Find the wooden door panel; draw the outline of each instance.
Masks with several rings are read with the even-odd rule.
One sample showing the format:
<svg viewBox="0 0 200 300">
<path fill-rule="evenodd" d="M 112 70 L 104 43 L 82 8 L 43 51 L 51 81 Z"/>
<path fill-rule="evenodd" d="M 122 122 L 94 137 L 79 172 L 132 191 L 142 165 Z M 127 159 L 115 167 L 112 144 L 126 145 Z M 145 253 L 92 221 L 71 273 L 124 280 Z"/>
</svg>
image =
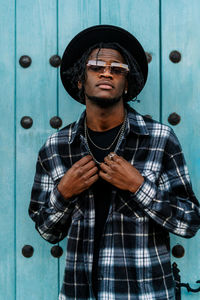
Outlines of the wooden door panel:
<svg viewBox="0 0 200 300">
<path fill-rule="evenodd" d="M 1 205 L 0 214 L 0 223 L 1 227 L 0 234 L 0 300 L 9 299 L 14 299 L 15 291 L 15 267 L 16 269 L 15 260 L 15 194 L 14 190 L 15 186 L 15 125 L 14 127 L 15 116 L 15 51 L 14 47 L 15 43 L 15 37 L 14 30 L 15 18 L 14 1 L 8 1 L 6 6 L 1 0 L 0 2 L 0 35 L 1 39 L 0 46 L 0 75 L 1 79 L 0 98 L 0 110 L 1 114 L 0 121 L 0 141 L 1 145 L 0 150 L 0 163 L 1 167 L 0 184 Z"/>
<path fill-rule="evenodd" d="M 146 52 L 150 53 L 152 57 L 152 61 L 149 64 L 149 73 L 146 85 L 143 90 L 138 96 L 140 103 L 133 103 L 131 104 L 139 113 L 151 115 L 153 119 L 159 120 L 160 116 L 160 105 L 159 100 L 160 94 L 159 85 L 160 87 L 159 60 L 159 0 L 152 1 L 150 6 L 148 0 L 133 1 L 129 0 L 119 1 L 121 0 L 101 0 L 101 24 L 111 24 L 122 27 L 132 33 L 137 38 L 144 48 Z"/>
<path fill-rule="evenodd" d="M 61 56 L 65 49 L 65 48 L 72 38 L 82 30 L 88 27 L 99 24 L 99 0 L 86 0 L 88 1 L 81 0 L 77 0 L 73 1 L 69 0 L 60 0 L 59 3 L 59 52 Z M 66 92 L 59 77 L 59 102 L 58 106 L 60 115 L 63 120 L 63 125 L 66 125 L 74 121 L 79 117 L 81 112 L 85 109 L 85 106 L 72 99 Z"/>
<path fill-rule="evenodd" d="M 28 209 L 38 151 L 49 135 L 56 131 L 48 123 L 53 116 L 60 116 L 63 122 L 62 127 L 76 120 L 85 107 L 68 96 L 61 83 L 58 68 L 51 67 L 48 59 L 55 54 L 62 56 L 64 50 L 69 41 L 81 30 L 90 26 L 100 24 L 111 24 L 123 27 L 134 34 L 142 44 L 146 52 L 150 53 L 152 60 L 149 64 L 149 75 L 145 88 L 137 98 L 142 102 L 130 104 L 140 113 L 150 115 L 155 119 L 172 126 L 182 145 L 196 195 L 200 195 L 199 173 L 200 165 L 200 130 L 199 82 L 200 72 L 200 34 L 198 28 L 200 16 L 200 2 L 196 0 L 189 1 L 183 0 L 173 1 L 153 0 L 149 6 L 149 0 L 55 0 L 51 1 L 45 0 L 36 1 L 32 0 L 10 0 L 5 3 L 0 2 L 1 25 L 0 30 L 1 39 L 0 48 L 0 75 L 3 80 L 0 91 L 1 111 L 0 125 L 2 129 L 0 135 L 1 144 L 0 153 L 2 172 L 0 188 L 2 198 L 0 216 L 1 228 L 0 239 L 1 243 L 0 252 L 1 261 L 0 266 L 0 300 L 9 299 L 21 300 L 28 299 L 55 300 L 62 284 L 65 260 L 67 238 L 59 243 L 64 252 L 60 259 L 54 258 L 50 253 L 52 245 L 42 239 L 34 228 L 34 224 L 28 215 Z M 181 281 L 190 283 L 191 287 L 197 288 L 196 280 L 200 280 L 200 252 L 199 233 L 197 236 L 189 240 L 171 235 L 171 248 L 179 243 L 185 250 L 185 255 L 181 258 L 172 257 L 172 262 L 176 262 L 180 270 Z M 29 55 L 33 61 L 29 68 L 22 68 L 19 64 L 19 60 L 22 55 Z M 24 129 L 20 123 L 22 116 L 29 116 L 34 120 L 31 129 Z M 173 126 L 168 123 L 168 116 L 175 111 L 182 119 L 178 125 Z M 31 245 L 34 249 L 33 257 L 25 258 L 21 252 L 24 245 Z M 174 50 L 181 52 L 181 61 L 177 63 L 172 63 L 169 58 L 169 53 Z M 191 299 L 198 300 L 200 294 L 188 294 L 187 290 L 182 288 L 182 300 Z"/>
<path fill-rule="evenodd" d="M 17 264 L 16 275 L 17 286 L 16 299 L 42 299 L 55 300 L 58 293 L 58 271 L 57 260 L 51 255 L 50 250 L 52 245 L 42 239 L 34 228 L 34 224 L 28 215 L 28 208 L 30 200 L 30 195 L 38 152 L 48 136 L 55 131 L 49 124 L 50 119 L 57 114 L 57 69 L 53 67 L 49 64 L 49 58 L 53 55 L 57 53 L 57 6 L 56 1 L 50 1 L 46 0 L 38 1 L 28 1 L 18 0 L 16 3 L 16 28 L 17 50 L 16 82 L 17 86 L 16 91 L 16 126 L 17 130 L 16 153 L 16 239 Z M 27 68 L 23 68 L 19 65 L 18 60 L 23 55 L 27 55 L 31 57 L 33 63 Z M 29 129 L 25 129 L 21 126 L 20 121 L 23 116 L 30 116 L 33 120 L 33 126 Z M 21 252 L 23 247 L 28 244 L 32 246 L 34 250 L 33 256 L 29 258 L 24 257 Z"/>
<path fill-rule="evenodd" d="M 162 87 L 162 119 L 164 123 L 168 124 L 168 118 L 171 113 L 176 112 L 181 118 L 180 123 L 175 126 L 172 126 L 180 141 L 184 152 L 195 194 L 199 198 L 200 192 L 199 176 L 200 174 L 200 157 L 199 153 L 200 145 L 200 109 L 199 102 L 200 88 L 199 84 L 200 74 L 200 56 L 199 52 L 200 46 L 200 33 L 198 27 L 200 15 L 200 2 L 195 0 L 190 2 L 185 0 L 177 1 L 169 0 L 167 1 L 162 1 L 161 13 L 162 27 Z M 191 287 L 196 288 L 200 286 L 195 282 L 200 279 L 200 241 L 199 243 L 200 232 L 195 237 L 189 240 L 171 235 L 171 248 L 178 244 L 182 245 L 185 250 L 185 255 L 181 258 L 176 258 L 172 256 L 172 262 L 175 261 L 180 269 L 181 281 L 185 283 L 189 283 Z M 188 293 L 184 287 L 182 290 L 182 300 L 194 299 L 195 300 L 199 299 L 200 293 Z M 181 54 L 181 61 L 178 63 L 173 63 L 169 58 L 170 52 L 177 49 Z"/>
</svg>

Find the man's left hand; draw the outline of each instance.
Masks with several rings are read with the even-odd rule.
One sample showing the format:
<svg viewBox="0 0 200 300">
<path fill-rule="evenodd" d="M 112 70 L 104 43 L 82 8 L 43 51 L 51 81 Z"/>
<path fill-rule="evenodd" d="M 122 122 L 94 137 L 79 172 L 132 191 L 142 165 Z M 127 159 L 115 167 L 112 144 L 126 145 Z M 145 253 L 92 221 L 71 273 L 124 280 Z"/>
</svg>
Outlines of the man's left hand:
<svg viewBox="0 0 200 300">
<path fill-rule="evenodd" d="M 109 155 L 104 158 L 104 163 L 101 163 L 100 166 L 101 169 L 99 173 L 99 176 L 116 187 L 122 190 L 127 190 L 133 193 L 135 193 L 141 185 L 143 183 L 144 179 L 143 177 L 138 170 L 122 157 L 117 155 L 117 154 L 111 152 Z"/>
</svg>

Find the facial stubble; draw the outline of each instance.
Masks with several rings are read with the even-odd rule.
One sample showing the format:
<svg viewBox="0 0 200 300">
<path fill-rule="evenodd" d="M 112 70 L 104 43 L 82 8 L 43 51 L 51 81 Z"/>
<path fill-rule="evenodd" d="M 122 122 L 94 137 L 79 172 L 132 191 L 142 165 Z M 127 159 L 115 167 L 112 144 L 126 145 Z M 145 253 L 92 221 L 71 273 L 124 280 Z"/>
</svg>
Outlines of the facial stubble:
<svg viewBox="0 0 200 300">
<path fill-rule="evenodd" d="M 86 93 L 86 97 L 94 104 L 100 107 L 101 108 L 106 108 L 111 107 L 113 106 L 121 100 L 122 96 L 122 95 L 118 97 L 108 98 L 101 97 L 91 96 L 87 94 Z"/>
</svg>

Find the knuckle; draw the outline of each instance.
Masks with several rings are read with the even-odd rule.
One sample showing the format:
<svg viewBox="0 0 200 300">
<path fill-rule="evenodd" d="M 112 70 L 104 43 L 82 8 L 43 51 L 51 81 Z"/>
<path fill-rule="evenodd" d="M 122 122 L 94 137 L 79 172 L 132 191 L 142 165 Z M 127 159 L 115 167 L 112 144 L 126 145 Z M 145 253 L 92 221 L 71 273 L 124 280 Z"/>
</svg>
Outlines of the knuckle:
<svg viewBox="0 0 200 300">
<path fill-rule="evenodd" d="M 116 163 L 121 163 L 122 161 L 121 157 L 117 158 L 115 160 Z"/>
<path fill-rule="evenodd" d="M 81 163 L 77 162 L 71 167 L 75 169 L 75 170 L 80 168 L 80 164 Z"/>
<path fill-rule="evenodd" d="M 94 170 L 96 172 L 98 172 L 98 169 L 95 165 Z"/>
<path fill-rule="evenodd" d="M 86 182 L 88 180 L 86 174 L 83 174 L 82 177 L 84 182 Z"/>
<path fill-rule="evenodd" d="M 107 165 L 109 165 L 110 164 L 110 160 L 106 157 L 104 160 Z"/>
<path fill-rule="evenodd" d="M 114 169 L 111 169 L 106 173 L 110 176 L 114 175 L 115 171 Z"/>
<path fill-rule="evenodd" d="M 87 157 L 83 157 L 85 158 L 85 163 L 90 163 L 92 159 L 93 158 L 89 155 L 85 156 Z"/>
<path fill-rule="evenodd" d="M 89 185 L 89 182 L 86 178 L 84 181 L 84 184 L 83 184 L 86 189 Z"/>
<path fill-rule="evenodd" d="M 90 167 L 92 168 L 96 166 L 95 162 L 93 161 L 90 162 Z"/>
<path fill-rule="evenodd" d="M 80 166 L 76 171 L 77 171 L 77 175 L 80 176 L 84 175 L 83 174 L 83 170 Z"/>
<path fill-rule="evenodd" d="M 97 175 L 95 175 L 95 177 L 94 181 L 98 180 L 99 176 Z"/>
<path fill-rule="evenodd" d="M 93 161 L 95 160 L 91 160 L 88 162 L 92 165 L 96 165 L 97 164 Z"/>
<path fill-rule="evenodd" d="M 114 163 L 111 165 L 112 170 L 116 171 L 118 169 L 118 165 Z"/>
</svg>

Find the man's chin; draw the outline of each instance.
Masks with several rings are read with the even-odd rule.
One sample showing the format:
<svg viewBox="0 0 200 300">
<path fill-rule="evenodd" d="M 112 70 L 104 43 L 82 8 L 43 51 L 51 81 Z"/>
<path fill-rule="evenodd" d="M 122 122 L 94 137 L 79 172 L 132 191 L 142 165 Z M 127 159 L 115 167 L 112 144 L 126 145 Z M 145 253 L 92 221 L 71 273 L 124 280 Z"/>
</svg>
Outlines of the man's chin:
<svg viewBox="0 0 200 300">
<path fill-rule="evenodd" d="M 122 99 L 122 96 L 117 97 L 113 98 L 109 98 L 99 97 L 91 96 L 87 94 L 86 95 L 86 96 L 90 102 L 91 101 L 94 104 L 102 108 L 112 107 L 113 106 L 117 103 Z"/>
</svg>

